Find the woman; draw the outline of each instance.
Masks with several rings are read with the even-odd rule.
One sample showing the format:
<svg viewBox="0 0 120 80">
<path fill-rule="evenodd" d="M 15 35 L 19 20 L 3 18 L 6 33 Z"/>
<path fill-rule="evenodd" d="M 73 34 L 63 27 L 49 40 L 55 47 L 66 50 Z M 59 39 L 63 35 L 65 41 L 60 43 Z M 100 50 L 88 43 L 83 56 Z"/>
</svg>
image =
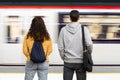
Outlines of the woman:
<svg viewBox="0 0 120 80">
<path fill-rule="evenodd" d="M 40 16 L 36 16 L 32 21 L 31 26 L 27 34 L 24 39 L 23 48 L 23 52 L 27 59 L 25 70 L 25 80 L 33 80 L 34 76 L 37 71 L 38 75 L 38 80 L 47 80 L 48 70 L 48 66 L 49 66 L 48 62 L 49 60 L 49 56 L 52 51 L 52 42 L 49 34 L 47 30 L 43 20 Z M 46 61 L 42 63 L 35 63 L 31 61 L 30 56 L 31 50 L 33 46 L 34 41 L 39 41 L 41 42 L 45 53 L 46 59 Z"/>
</svg>

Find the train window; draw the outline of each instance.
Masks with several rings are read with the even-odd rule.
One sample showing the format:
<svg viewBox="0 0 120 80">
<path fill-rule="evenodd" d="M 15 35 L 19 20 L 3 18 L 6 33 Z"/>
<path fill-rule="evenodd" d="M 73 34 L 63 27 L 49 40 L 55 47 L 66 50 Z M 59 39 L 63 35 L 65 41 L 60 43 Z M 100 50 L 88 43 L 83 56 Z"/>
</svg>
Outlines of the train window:
<svg viewBox="0 0 120 80">
<path fill-rule="evenodd" d="M 112 13 L 108 12 L 110 13 L 106 12 L 107 13 L 103 12 L 105 13 L 93 12 L 95 13 L 91 12 L 81 12 L 80 14 L 80 18 L 79 22 L 83 25 L 81 26 L 85 26 L 88 27 L 89 31 L 90 31 L 91 37 L 94 43 L 120 43 L 120 13 Z M 68 14 L 69 13 L 59 13 L 59 24 L 60 22 L 59 28 L 59 32 L 60 30 L 64 25 L 65 27 L 65 24 L 70 22 L 70 20 Z"/>
<path fill-rule="evenodd" d="M 5 40 L 6 43 L 19 43 L 21 40 L 22 36 L 24 32 L 22 26 L 22 21 L 20 16 L 7 16 L 5 17 L 5 21 L 6 25 L 5 23 L 6 28 L 5 31 L 6 35 Z"/>
<path fill-rule="evenodd" d="M 27 18 L 29 18 L 27 22 L 29 23 L 24 22 L 23 21 L 23 17 L 21 16 L 11 15 L 13 16 L 6 16 L 5 19 L 5 31 L 4 29 L 5 33 L 5 42 L 8 43 L 19 43 L 23 41 L 23 37 L 26 33 L 27 34 L 28 31 L 32 20 L 35 16 L 27 16 Z M 44 19 L 45 23 L 46 21 L 45 18 L 46 20 L 45 16 L 40 16 Z M 23 27 L 23 24 L 25 23 L 26 26 Z"/>
</svg>

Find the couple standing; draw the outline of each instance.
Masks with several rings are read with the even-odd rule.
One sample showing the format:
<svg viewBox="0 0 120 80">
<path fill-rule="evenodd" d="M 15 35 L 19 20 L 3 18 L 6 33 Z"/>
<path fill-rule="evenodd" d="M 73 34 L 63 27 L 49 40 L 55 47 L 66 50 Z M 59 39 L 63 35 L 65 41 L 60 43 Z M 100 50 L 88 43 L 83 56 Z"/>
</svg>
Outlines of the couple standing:
<svg viewBox="0 0 120 80">
<path fill-rule="evenodd" d="M 44 23 L 43 19 L 39 16 L 35 17 L 34 18 L 32 21 L 31 26 L 27 34 L 24 39 L 23 48 L 23 52 L 27 59 L 25 70 L 25 80 L 33 80 L 34 76 L 37 71 L 38 74 L 38 80 L 47 80 L 48 71 L 49 63 L 48 65 L 49 59 L 49 55 L 51 54 L 52 50 L 52 41 Z M 71 23 L 67 24 L 66 26 L 61 29 L 58 40 L 58 49 L 60 53 L 60 55 L 63 61 L 64 61 L 64 65 L 63 80 L 72 80 L 73 78 L 74 71 L 76 71 L 77 80 L 86 80 L 86 72 L 83 68 L 83 56 L 82 39 L 81 25 L 78 21 L 80 17 L 79 16 L 79 12 L 76 10 L 72 10 L 69 15 L 70 15 L 70 19 Z M 35 63 L 30 60 L 30 56 L 29 55 L 31 51 L 34 41 L 37 41 L 35 40 L 42 42 L 42 44 L 46 57 L 46 61 L 42 63 Z M 85 29 L 85 37 L 88 48 L 92 53 L 92 43 L 90 35 L 88 30 L 85 26 L 84 31 Z"/>
</svg>

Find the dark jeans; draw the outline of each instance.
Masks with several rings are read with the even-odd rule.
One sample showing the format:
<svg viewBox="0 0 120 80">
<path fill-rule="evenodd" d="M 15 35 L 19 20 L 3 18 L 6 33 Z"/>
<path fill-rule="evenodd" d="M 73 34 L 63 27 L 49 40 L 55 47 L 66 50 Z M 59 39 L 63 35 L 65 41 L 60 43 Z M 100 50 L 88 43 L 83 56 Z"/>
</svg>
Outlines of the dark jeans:
<svg viewBox="0 0 120 80">
<path fill-rule="evenodd" d="M 63 80 L 72 80 L 73 78 L 74 70 L 76 72 L 76 76 L 77 80 L 86 80 L 86 72 L 83 68 L 83 64 L 81 63 L 66 63 L 65 61 L 64 66 L 64 71 L 63 76 Z"/>
</svg>

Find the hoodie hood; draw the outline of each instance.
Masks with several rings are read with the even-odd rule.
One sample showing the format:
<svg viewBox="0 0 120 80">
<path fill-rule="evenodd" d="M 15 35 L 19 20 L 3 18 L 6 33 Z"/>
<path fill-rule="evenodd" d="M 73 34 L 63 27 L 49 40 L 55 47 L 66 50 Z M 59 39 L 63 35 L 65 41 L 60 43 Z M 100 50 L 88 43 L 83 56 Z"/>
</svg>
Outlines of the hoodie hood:
<svg viewBox="0 0 120 80">
<path fill-rule="evenodd" d="M 82 25 L 77 22 L 73 22 L 73 23 L 66 25 L 66 27 L 65 27 L 67 31 L 73 34 L 74 34 L 81 29 L 79 29 L 81 26 Z"/>
</svg>

